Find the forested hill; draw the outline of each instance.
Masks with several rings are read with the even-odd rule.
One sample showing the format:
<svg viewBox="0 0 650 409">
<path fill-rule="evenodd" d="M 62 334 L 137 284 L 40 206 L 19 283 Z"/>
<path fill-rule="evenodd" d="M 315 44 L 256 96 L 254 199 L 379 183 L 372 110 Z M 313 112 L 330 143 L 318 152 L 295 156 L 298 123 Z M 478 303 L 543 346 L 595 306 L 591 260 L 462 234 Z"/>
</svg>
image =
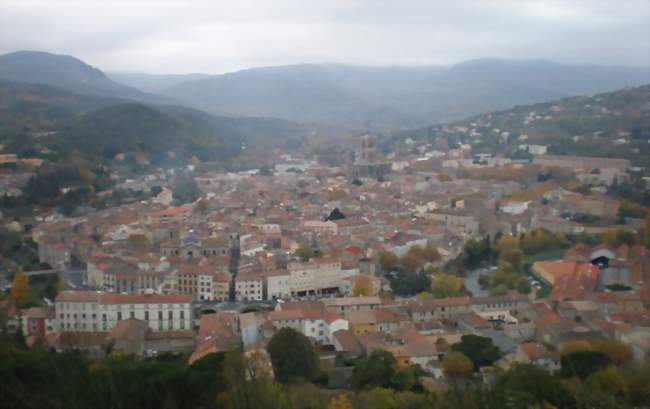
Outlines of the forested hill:
<svg viewBox="0 0 650 409">
<path fill-rule="evenodd" d="M 538 144 L 548 146 L 548 153 L 629 158 L 636 165 L 650 167 L 650 84 L 597 95 L 568 98 L 551 102 L 516 107 L 508 110 L 488 113 L 446 125 L 441 125 L 395 134 L 399 137 L 425 137 L 433 139 L 440 136 L 453 143 L 471 143 L 476 151 L 501 152 L 517 157 L 523 154 L 522 145 Z"/>
<path fill-rule="evenodd" d="M 305 127 L 283 120 L 260 118 L 237 118 L 217 117 L 199 111 L 177 106 L 147 105 L 126 100 L 74 94 L 60 89 L 44 85 L 0 81 L 0 145 L 4 145 L 2 153 L 16 153 L 32 156 L 43 148 L 53 150 L 56 156 L 63 157 L 75 154 L 93 160 L 105 161 L 113 159 L 118 153 L 133 153 L 142 163 L 182 163 L 195 156 L 202 160 L 216 161 L 235 156 L 239 153 L 243 144 L 251 145 L 270 144 L 299 139 L 308 132 Z"/>
<path fill-rule="evenodd" d="M 68 120 L 76 116 L 104 107 L 122 102 L 122 100 L 75 94 L 58 88 L 45 85 L 37 84 L 16 83 L 0 80 L 0 139 L 3 133 L 11 132 L 47 130 L 57 126 L 60 122 Z"/>
</svg>

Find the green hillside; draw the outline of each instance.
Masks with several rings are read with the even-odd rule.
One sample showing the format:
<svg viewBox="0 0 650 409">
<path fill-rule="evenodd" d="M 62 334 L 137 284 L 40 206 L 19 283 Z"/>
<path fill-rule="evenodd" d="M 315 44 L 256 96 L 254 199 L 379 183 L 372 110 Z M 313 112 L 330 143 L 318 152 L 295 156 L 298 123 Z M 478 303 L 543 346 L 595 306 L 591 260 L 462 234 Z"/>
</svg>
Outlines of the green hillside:
<svg viewBox="0 0 650 409">
<path fill-rule="evenodd" d="M 573 97 L 551 102 L 516 107 L 508 110 L 483 114 L 462 121 L 400 133 L 394 136 L 402 137 L 431 138 L 442 137 L 453 143 L 472 143 L 475 152 L 490 152 L 503 153 L 513 157 L 526 157 L 519 146 L 533 144 L 546 145 L 550 154 L 560 154 L 617 157 L 630 159 L 635 165 L 650 167 L 650 85 L 590 96 Z"/>
</svg>

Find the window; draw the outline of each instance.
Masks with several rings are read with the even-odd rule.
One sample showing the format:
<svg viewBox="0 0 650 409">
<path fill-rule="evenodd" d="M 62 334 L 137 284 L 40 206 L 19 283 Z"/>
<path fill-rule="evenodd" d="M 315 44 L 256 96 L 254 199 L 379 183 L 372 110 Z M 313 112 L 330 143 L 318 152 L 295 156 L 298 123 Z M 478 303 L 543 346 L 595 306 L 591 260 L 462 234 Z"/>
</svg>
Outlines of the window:
<svg viewBox="0 0 650 409">
<path fill-rule="evenodd" d="M 130 318 L 135 318 L 135 314 L 134 311 L 130 311 Z"/>
<path fill-rule="evenodd" d="M 183 319 L 184 319 L 184 312 L 182 309 L 180 312 L 180 318 Z"/>
<path fill-rule="evenodd" d="M 162 321 L 163 319 L 163 313 L 162 311 L 158 311 L 158 320 Z"/>
<path fill-rule="evenodd" d="M 149 320 L 149 311 L 145 311 L 144 314 L 144 320 L 147 321 Z"/>
<path fill-rule="evenodd" d="M 168 318 L 169 320 L 173 320 L 173 311 L 169 310 L 171 311 L 168 311 Z"/>
<path fill-rule="evenodd" d="M 121 320 L 122 320 L 122 312 L 120 311 L 118 311 L 117 316 L 118 321 Z"/>
</svg>

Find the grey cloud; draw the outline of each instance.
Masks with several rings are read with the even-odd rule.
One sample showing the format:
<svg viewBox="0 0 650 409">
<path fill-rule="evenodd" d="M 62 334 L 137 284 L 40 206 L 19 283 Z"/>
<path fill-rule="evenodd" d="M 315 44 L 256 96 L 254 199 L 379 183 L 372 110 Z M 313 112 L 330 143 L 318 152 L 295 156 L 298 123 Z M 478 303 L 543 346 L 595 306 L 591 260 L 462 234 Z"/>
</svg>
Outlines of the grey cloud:
<svg viewBox="0 0 650 409">
<path fill-rule="evenodd" d="M 418 64 L 448 65 L 467 59 L 483 57 L 521 58 L 542 58 L 561 62 L 648 66 L 650 62 L 650 2 L 646 0 L 576 0 L 554 1 L 518 0 L 462 0 L 448 1 L 426 0 L 261 0 L 215 1 L 204 0 L 170 1 L 137 0 L 125 1 L 100 0 L 62 1 L 1 0 L 0 5 L 0 53 L 21 49 L 34 49 L 74 55 L 106 70 L 161 72 L 204 72 L 219 73 L 248 67 L 309 62 L 338 62 L 363 65 Z"/>
</svg>

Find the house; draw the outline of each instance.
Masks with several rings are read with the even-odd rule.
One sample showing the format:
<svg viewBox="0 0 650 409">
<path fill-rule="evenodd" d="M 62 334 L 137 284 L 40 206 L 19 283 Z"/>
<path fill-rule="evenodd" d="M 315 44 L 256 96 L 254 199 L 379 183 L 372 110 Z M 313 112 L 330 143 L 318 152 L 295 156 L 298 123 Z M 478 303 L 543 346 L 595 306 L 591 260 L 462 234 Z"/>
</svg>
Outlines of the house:
<svg viewBox="0 0 650 409">
<path fill-rule="evenodd" d="M 416 235 L 402 232 L 396 233 L 385 242 L 387 246 L 393 253 L 399 257 L 403 257 L 410 249 L 417 246 L 420 247 L 426 247 L 428 241 L 426 237 Z"/>
<path fill-rule="evenodd" d="M 496 364 L 506 370 L 515 364 L 534 364 L 547 370 L 552 372 L 559 369 L 559 355 L 557 352 L 551 351 L 542 344 L 535 342 L 525 342 L 518 345 L 516 350 L 505 356 L 498 362 Z"/>
<path fill-rule="evenodd" d="M 366 297 L 361 296 L 359 297 L 349 297 L 329 298 L 325 298 L 321 300 L 327 311 L 343 315 L 346 318 L 350 312 L 361 310 L 371 310 L 381 306 L 382 303 L 380 298 L 376 296 Z"/>
<path fill-rule="evenodd" d="M 237 349 L 241 343 L 241 339 L 238 332 L 237 315 L 229 312 L 219 312 L 212 314 L 204 314 L 201 318 L 199 324 L 199 331 L 195 348 L 189 359 L 189 364 L 193 363 L 207 355 L 213 353 L 229 351 Z"/>
<path fill-rule="evenodd" d="M 530 201 L 524 201 L 509 200 L 501 202 L 499 206 L 499 210 L 504 213 L 514 215 L 518 215 L 524 213 L 528 208 Z"/>
<path fill-rule="evenodd" d="M 291 293 L 291 289 L 290 284 L 291 276 L 288 270 L 284 269 L 278 269 L 265 272 L 264 274 L 266 287 L 266 299 L 268 300 L 285 299 L 290 297 Z"/>
<path fill-rule="evenodd" d="M 333 344 L 336 351 L 340 353 L 344 356 L 348 358 L 356 358 L 360 356 L 363 352 L 361 345 L 358 340 L 356 336 L 352 331 L 348 330 L 340 330 L 333 333 Z"/>
<path fill-rule="evenodd" d="M 378 309 L 366 309 L 360 310 L 349 311 L 346 317 L 349 322 L 350 329 L 356 336 L 368 332 L 375 332 L 390 333 L 396 330 L 402 326 L 410 323 L 410 319 L 406 316 L 401 315 L 393 311 Z"/>
<path fill-rule="evenodd" d="M 315 309 L 294 308 L 270 312 L 267 317 L 270 324 L 275 332 L 282 328 L 288 327 L 300 332 L 304 335 L 311 339 L 314 344 L 321 345 L 333 345 L 333 335 L 336 331 L 349 329 L 349 322 L 341 316 L 337 314 Z"/>
<path fill-rule="evenodd" d="M 264 277 L 262 273 L 257 271 L 244 271 L 237 274 L 235 278 L 235 291 L 237 300 L 250 301 L 260 301 L 264 299 L 263 295 Z"/>
<path fill-rule="evenodd" d="M 488 321 L 496 321 L 513 324 L 518 322 L 517 316 L 525 308 L 530 305 L 529 299 L 525 296 L 511 292 L 502 296 L 475 297 L 471 299 L 471 310 L 476 314 Z"/>
<path fill-rule="evenodd" d="M 420 300 L 414 300 L 407 302 L 406 306 L 414 323 L 426 322 L 431 320 L 450 319 L 457 319 L 458 317 L 471 311 L 470 297 L 464 296 L 462 297 L 451 297 L 442 299 Z"/>
<path fill-rule="evenodd" d="M 303 231 L 307 232 L 311 232 L 326 235 L 324 234 L 334 235 L 338 235 L 338 225 L 332 221 L 325 221 L 310 220 L 303 222 Z"/>
<path fill-rule="evenodd" d="M 193 209 L 193 204 L 185 204 L 185 205 L 174 207 L 169 207 L 163 210 L 158 211 L 150 212 L 146 214 L 146 219 L 148 223 L 164 223 L 187 222 L 191 213 Z"/>
<path fill-rule="evenodd" d="M 183 259 L 188 259 L 206 257 L 225 257 L 229 255 L 229 246 L 227 240 L 220 238 L 200 238 L 191 230 L 183 240 L 169 240 L 161 243 L 161 255 L 165 257 L 179 257 Z"/>
</svg>

